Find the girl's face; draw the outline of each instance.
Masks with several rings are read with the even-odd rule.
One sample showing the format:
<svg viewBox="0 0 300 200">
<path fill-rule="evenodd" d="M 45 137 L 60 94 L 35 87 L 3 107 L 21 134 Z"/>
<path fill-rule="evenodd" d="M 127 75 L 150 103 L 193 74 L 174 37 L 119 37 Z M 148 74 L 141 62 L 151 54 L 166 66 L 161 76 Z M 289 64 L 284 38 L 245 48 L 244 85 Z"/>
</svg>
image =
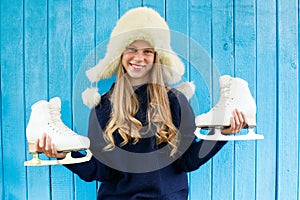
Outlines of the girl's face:
<svg viewBox="0 0 300 200">
<path fill-rule="evenodd" d="M 137 40 L 135 41 L 129 45 L 123 53 L 121 62 L 127 73 L 129 79 L 132 85 L 140 85 L 146 83 L 150 80 L 150 72 L 153 66 L 154 60 L 154 56 L 155 54 L 154 49 L 148 42 L 141 40 Z"/>
</svg>

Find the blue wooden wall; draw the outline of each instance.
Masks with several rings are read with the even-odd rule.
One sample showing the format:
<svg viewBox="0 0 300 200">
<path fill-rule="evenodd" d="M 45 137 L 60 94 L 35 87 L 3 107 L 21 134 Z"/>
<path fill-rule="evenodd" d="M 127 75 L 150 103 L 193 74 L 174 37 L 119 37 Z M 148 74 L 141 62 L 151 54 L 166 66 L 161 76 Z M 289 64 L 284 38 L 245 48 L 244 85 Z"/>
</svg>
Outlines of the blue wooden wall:
<svg viewBox="0 0 300 200">
<path fill-rule="evenodd" d="M 264 141 L 249 141 L 229 142 L 213 159 L 196 171 L 189 174 L 190 190 L 189 200 L 274 200 L 300 200 L 299 112 L 299 0 L 190 0 L 186 1 L 174 0 L 63 0 L 1 0 L 1 55 L 0 59 L 1 69 L 0 156 L 0 196 L 2 200 L 32 200 L 36 199 L 51 200 L 73 200 L 96 199 L 96 190 L 100 183 L 85 183 L 62 166 L 46 167 L 24 167 L 23 162 L 31 157 L 27 152 L 27 144 L 25 130 L 30 114 L 30 105 L 39 100 L 60 96 L 62 100 L 62 119 L 70 127 L 75 127 L 74 104 L 77 98 L 73 92 L 76 87 L 76 77 L 81 77 L 83 65 L 93 66 L 100 57 L 95 48 L 107 40 L 116 21 L 128 9 L 142 5 L 154 8 L 165 18 L 177 37 L 188 40 L 175 41 L 174 45 L 181 43 L 176 49 L 185 60 L 186 66 L 186 78 L 194 81 L 197 86 L 196 97 L 191 101 L 197 115 L 206 111 L 218 101 L 218 75 L 228 74 L 240 77 L 248 81 L 250 89 L 257 102 L 257 132 L 265 135 Z"/>
</svg>

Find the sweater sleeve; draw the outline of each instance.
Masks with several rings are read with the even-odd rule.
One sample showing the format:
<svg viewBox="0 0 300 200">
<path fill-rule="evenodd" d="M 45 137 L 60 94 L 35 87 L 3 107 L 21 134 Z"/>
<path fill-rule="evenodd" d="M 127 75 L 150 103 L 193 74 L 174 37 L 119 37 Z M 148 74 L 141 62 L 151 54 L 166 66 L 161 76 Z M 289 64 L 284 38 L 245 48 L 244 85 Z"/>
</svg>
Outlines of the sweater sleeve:
<svg viewBox="0 0 300 200">
<path fill-rule="evenodd" d="M 190 172 L 198 169 L 200 166 L 204 164 L 220 151 L 219 150 L 227 143 L 223 141 L 215 142 L 217 141 L 208 141 L 202 140 L 198 142 L 194 141 L 184 153 L 181 157 L 178 158 L 174 164 L 178 170 L 186 172 Z"/>
<path fill-rule="evenodd" d="M 197 169 L 206 162 L 219 152 L 222 147 L 227 143 L 219 140 L 219 142 L 215 141 L 211 141 L 203 140 L 197 141 L 196 136 L 195 138 L 194 132 L 196 129 L 195 120 L 195 116 L 193 111 L 188 101 L 184 95 L 179 93 L 175 96 L 178 97 L 171 100 L 171 105 L 172 115 L 175 126 L 177 126 L 179 130 L 181 138 L 180 139 L 179 151 L 182 155 L 174 162 L 174 164 L 177 170 L 187 172 L 193 171 Z"/>
<path fill-rule="evenodd" d="M 116 170 L 106 165 L 94 156 L 92 156 L 90 160 L 86 162 L 74 164 L 69 164 L 64 166 L 66 167 L 74 173 L 78 175 L 82 180 L 89 181 L 94 181 L 94 180 L 102 182 L 113 182 L 118 180 L 120 175 L 120 173 Z M 88 129 L 90 141 L 91 143 L 90 148 L 92 152 L 100 150 L 101 151 L 104 145 L 102 139 L 101 141 L 102 136 L 102 132 L 96 115 L 95 109 L 92 109 L 89 120 L 89 125 Z M 79 152 L 72 152 L 72 157 L 75 158 L 83 157 L 84 155 Z"/>
<path fill-rule="evenodd" d="M 74 164 L 68 164 L 64 166 L 76 174 L 83 180 L 89 182 L 93 181 L 108 182 L 112 182 L 118 180 L 118 172 L 105 165 L 99 161 L 93 156 L 92 156 L 91 160 L 90 160 L 86 162 Z M 72 152 L 72 157 L 75 158 L 79 158 L 85 156 L 79 152 Z"/>
</svg>

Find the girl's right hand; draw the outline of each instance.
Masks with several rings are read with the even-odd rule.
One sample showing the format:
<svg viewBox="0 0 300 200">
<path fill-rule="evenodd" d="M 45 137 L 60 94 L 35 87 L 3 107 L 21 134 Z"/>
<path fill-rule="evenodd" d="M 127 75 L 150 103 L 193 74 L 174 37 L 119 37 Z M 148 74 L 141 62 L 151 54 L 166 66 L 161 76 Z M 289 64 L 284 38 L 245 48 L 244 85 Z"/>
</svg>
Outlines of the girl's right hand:
<svg viewBox="0 0 300 200">
<path fill-rule="evenodd" d="M 36 151 L 38 152 L 42 152 L 47 156 L 53 158 L 57 158 L 61 159 L 65 158 L 67 153 L 63 152 L 58 152 L 56 149 L 55 145 L 52 143 L 51 138 L 50 136 L 45 133 L 35 142 L 36 147 Z"/>
</svg>

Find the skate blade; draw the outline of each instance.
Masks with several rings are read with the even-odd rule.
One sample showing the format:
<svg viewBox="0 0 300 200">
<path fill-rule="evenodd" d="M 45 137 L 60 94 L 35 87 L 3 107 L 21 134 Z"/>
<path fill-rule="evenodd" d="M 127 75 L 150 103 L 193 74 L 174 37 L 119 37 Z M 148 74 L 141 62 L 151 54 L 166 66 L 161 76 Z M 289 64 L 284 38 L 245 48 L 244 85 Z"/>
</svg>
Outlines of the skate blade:
<svg viewBox="0 0 300 200">
<path fill-rule="evenodd" d="M 90 160 L 92 156 L 92 152 L 91 154 L 90 150 L 86 149 L 86 154 L 84 157 L 80 158 L 74 158 L 71 156 L 71 152 L 67 153 L 66 157 L 64 159 L 58 160 L 40 160 L 38 157 L 38 153 L 34 153 L 33 156 L 32 160 L 24 162 L 24 166 L 42 166 L 57 165 L 72 164 L 86 162 Z"/>
<path fill-rule="evenodd" d="M 203 134 L 200 133 L 201 128 L 197 127 L 194 133 L 197 137 L 198 138 L 203 140 L 220 141 L 229 141 L 248 140 L 259 140 L 264 139 L 264 136 L 260 134 L 256 134 L 253 129 L 254 128 L 249 128 L 248 131 L 248 133 L 244 135 L 225 135 L 221 133 L 221 129 L 219 129 L 209 128 L 215 130 L 215 133 L 211 135 L 207 135 Z"/>
</svg>

